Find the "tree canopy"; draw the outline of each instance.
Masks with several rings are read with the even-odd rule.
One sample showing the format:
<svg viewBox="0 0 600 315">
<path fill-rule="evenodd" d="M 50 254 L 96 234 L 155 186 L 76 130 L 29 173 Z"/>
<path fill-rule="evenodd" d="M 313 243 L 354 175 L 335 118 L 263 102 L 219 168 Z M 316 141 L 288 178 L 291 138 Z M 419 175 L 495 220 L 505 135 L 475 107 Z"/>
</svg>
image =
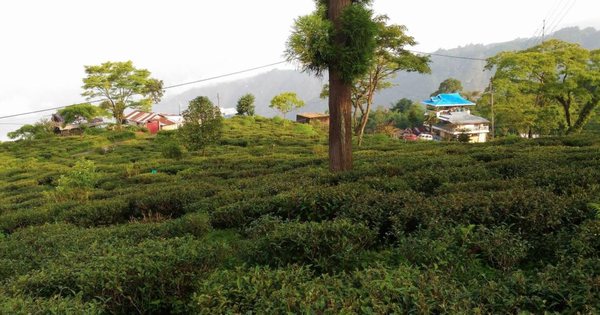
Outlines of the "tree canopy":
<svg viewBox="0 0 600 315">
<path fill-rule="evenodd" d="M 196 151 L 202 149 L 207 145 L 216 142 L 221 138 L 223 126 L 223 119 L 219 107 L 214 105 L 210 99 L 204 96 L 200 96 L 189 102 L 189 108 L 182 113 L 185 122 L 179 132 L 185 146 L 190 150 Z"/>
<path fill-rule="evenodd" d="M 284 92 L 278 95 L 277 95 L 272 99 L 269 107 L 277 110 L 282 113 L 285 119 L 286 114 L 291 111 L 295 109 L 303 107 L 305 105 L 304 101 L 299 98 L 296 93 L 292 92 Z"/>
<path fill-rule="evenodd" d="M 10 132 L 6 135 L 11 139 L 19 139 L 28 140 L 45 138 L 53 135 L 53 131 L 54 127 L 49 120 L 43 119 L 33 124 L 28 124 L 24 125 L 18 129 Z"/>
<path fill-rule="evenodd" d="M 440 83 L 438 90 L 437 90 L 431 94 L 431 96 L 435 96 L 440 94 L 455 93 L 459 93 L 463 91 L 463 87 L 461 81 L 457 79 L 453 78 L 449 78 Z"/>
<path fill-rule="evenodd" d="M 100 65 L 92 66 L 85 66 L 85 70 L 87 77 L 83 79 L 84 84 L 83 86 L 84 92 L 81 94 L 89 99 L 102 98 L 100 107 L 108 111 L 115 119 L 118 126 L 120 126 L 124 118 L 124 113 L 125 109 L 130 108 L 149 110 L 152 104 L 159 102 L 163 94 L 163 82 L 150 77 L 151 73 L 145 69 L 136 69 L 131 61 L 125 62 L 106 62 Z"/>
<path fill-rule="evenodd" d="M 289 61 L 297 61 L 303 70 L 310 71 L 319 75 L 328 69 L 330 90 L 329 97 L 329 111 L 330 115 L 329 132 L 329 162 L 331 171 L 346 171 L 352 169 L 352 142 L 351 91 L 354 81 L 368 72 L 375 53 L 376 44 L 377 25 L 373 18 L 373 13 L 368 7 L 372 1 L 334 0 L 316 0 L 316 9 L 312 14 L 298 18 L 295 22 L 292 33 L 287 43 L 286 55 Z"/>
<path fill-rule="evenodd" d="M 107 112 L 98 107 L 93 105 L 89 103 L 83 103 L 81 104 L 76 104 L 68 106 L 62 109 L 58 110 L 58 114 L 62 116 L 65 124 L 74 123 L 77 119 L 82 118 L 89 121 L 99 116 L 106 116 Z"/>
<path fill-rule="evenodd" d="M 238 100 L 236 108 L 237 112 L 237 115 L 241 115 L 254 116 L 255 112 L 255 106 L 254 104 L 255 100 L 255 96 L 249 93 L 244 95 Z"/>
<path fill-rule="evenodd" d="M 487 69 L 497 69 L 493 79 L 495 89 L 500 96 L 512 100 L 520 99 L 520 106 L 531 108 L 530 112 L 538 113 L 547 113 L 554 107 L 558 106 L 564 115 L 561 124 L 566 133 L 579 132 L 591 116 L 599 101 L 598 90 L 600 73 L 599 69 L 598 50 L 592 51 L 583 48 L 577 44 L 569 43 L 553 39 L 526 50 L 514 52 L 503 52 L 489 59 Z"/>
</svg>

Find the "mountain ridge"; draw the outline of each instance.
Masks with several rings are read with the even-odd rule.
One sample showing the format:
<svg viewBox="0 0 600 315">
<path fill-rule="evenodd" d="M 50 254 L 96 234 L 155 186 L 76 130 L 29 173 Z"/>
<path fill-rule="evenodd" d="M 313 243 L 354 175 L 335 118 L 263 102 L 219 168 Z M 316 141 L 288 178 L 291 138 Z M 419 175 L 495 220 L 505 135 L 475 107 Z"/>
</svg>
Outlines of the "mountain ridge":
<svg viewBox="0 0 600 315">
<path fill-rule="evenodd" d="M 375 98 L 375 105 L 388 107 L 394 102 L 402 98 L 407 98 L 417 101 L 427 98 L 431 92 L 436 90 L 440 82 L 450 77 L 458 79 L 462 82 L 465 90 L 484 90 L 488 83 L 492 72 L 484 71 L 485 61 L 452 58 L 439 55 L 485 59 L 495 55 L 501 51 L 526 49 L 539 43 L 540 38 L 519 38 L 510 41 L 488 44 L 471 44 L 450 49 L 440 49 L 432 53 L 431 62 L 432 75 L 400 72 L 392 81 L 394 87 L 378 92 Z M 262 116 L 271 117 L 279 114 L 269 107 L 270 99 L 281 92 L 294 91 L 307 103 L 305 107 L 290 113 L 289 118 L 299 112 L 322 112 L 327 110 L 327 101 L 319 98 L 322 86 L 326 81 L 326 77 L 320 78 L 294 70 L 272 70 L 252 77 L 195 88 L 183 92 L 166 98 L 159 104 L 154 106 L 154 110 L 161 112 L 174 112 L 185 109 L 190 100 L 201 95 L 207 96 L 222 107 L 234 107 L 241 96 L 249 92 L 256 96 L 256 113 Z M 600 30 L 590 27 L 585 28 L 569 27 L 560 30 L 547 37 L 577 43 L 588 49 L 600 49 Z"/>
</svg>

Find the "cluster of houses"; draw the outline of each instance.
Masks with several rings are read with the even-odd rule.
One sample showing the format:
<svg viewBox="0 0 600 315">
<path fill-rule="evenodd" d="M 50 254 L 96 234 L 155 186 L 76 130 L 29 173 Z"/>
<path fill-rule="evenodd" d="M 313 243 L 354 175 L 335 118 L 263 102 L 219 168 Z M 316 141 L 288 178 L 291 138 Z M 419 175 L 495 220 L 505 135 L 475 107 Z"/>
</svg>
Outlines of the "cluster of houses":
<svg viewBox="0 0 600 315">
<path fill-rule="evenodd" d="M 422 102 L 427 108 L 426 116 L 436 118 L 426 122 L 424 127 L 428 128 L 432 139 L 449 140 L 455 140 L 461 135 L 468 135 L 470 142 L 486 142 L 490 131 L 488 120 L 471 114 L 471 108 L 477 104 L 463 98 L 459 93 L 440 94 Z M 180 115 L 158 113 L 135 110 L 125 116 L 123 123 L 147 128 L 150 133 L 155 134 L 163 130 L 175 130 L 184 124 L 184 118 Z M 55 126 L 55 133 L 63 135 L 72 135 L 81 134 L 84 127 L 92 128 L 105 126 L 106 122 L 101 118 L 96 118 L 90 121 L 80 118 L 71 124 L 65 124 L 65 119 L 58 114 L 53 114 L 51 120 Z M 300 123 L 310 123 L 314 122 L 329 124 L 329 115 L 321 113 L 301 113 L 296 116 L 296 121 Z M 423 127 L 415 130 L 403 130 L 402 134 L 414 134 L 419 135 L 426 132 Z M 229 116 L 236 115 L 232 110 L 224 109 L 222 115 Z"/>
</svg>

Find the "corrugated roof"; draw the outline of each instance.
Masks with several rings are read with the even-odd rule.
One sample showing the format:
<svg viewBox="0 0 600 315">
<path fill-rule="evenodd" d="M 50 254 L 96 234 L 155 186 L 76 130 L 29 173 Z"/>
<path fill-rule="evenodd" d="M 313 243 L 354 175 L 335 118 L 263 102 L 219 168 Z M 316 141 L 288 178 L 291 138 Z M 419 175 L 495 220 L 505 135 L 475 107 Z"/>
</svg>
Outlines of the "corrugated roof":
<svg viewBox="0 0 600 315">
<path fill-rule="evenodd" d="M 478 124 L 489 123 L 489 120 L 485 119 L 485 118 L 473 115 L 467 112 L 450 112 L 452 113 L 444 114 L 439 116 L 440 120 L 447 121 L 453 124 Z"/>
<path fill-rule="evenodd" d="M 463 106 L 473 106 L 477 104 L 463 98 L 459 93 L 452 93 L 450 94 L 440 94 L 431 98 L 427 100 L 422 101 L 422 104 L 439 107 Z"/>
<path fill-rule="evenodd" d="M 315 118 L 328 118 L 329 116 L 329 114 L 319 113 L 299 113 L 301 114 L 297 114 L 297 116 L 308 118 L 310 119 Z"/>
</svg>

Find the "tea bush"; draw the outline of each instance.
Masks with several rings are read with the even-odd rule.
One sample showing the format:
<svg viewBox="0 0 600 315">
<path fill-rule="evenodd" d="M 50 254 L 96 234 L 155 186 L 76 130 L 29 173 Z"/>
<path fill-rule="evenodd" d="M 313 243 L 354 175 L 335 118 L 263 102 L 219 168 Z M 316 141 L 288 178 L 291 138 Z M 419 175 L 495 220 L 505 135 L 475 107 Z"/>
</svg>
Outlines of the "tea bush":
<svg viewBox="0 0 600 315">
<path fill-rule="evenodd" d="M 355 170 L 334 175 L 327 170 L 326 129 L 260 117 L 236 117 L 226 120 L 222 139 L 202 151 L 171 155 L 166 148 L 177 142 L 176 133 L 145 134 L 137 130 L 87 132 L 82 136 L 0 143 L 0 314 L 78 313 L 211 313 L 546 313 L 595 314 L 600 310 L 599 269 L 600 136 L 591 134 L 537 139 L 503 138 L 484 144 L 418 142 L 410 143 L 367 134 L 363 146 L 354 150 Z M 48 199 L 67 186 L 70 193 Z"/>
</svg>

